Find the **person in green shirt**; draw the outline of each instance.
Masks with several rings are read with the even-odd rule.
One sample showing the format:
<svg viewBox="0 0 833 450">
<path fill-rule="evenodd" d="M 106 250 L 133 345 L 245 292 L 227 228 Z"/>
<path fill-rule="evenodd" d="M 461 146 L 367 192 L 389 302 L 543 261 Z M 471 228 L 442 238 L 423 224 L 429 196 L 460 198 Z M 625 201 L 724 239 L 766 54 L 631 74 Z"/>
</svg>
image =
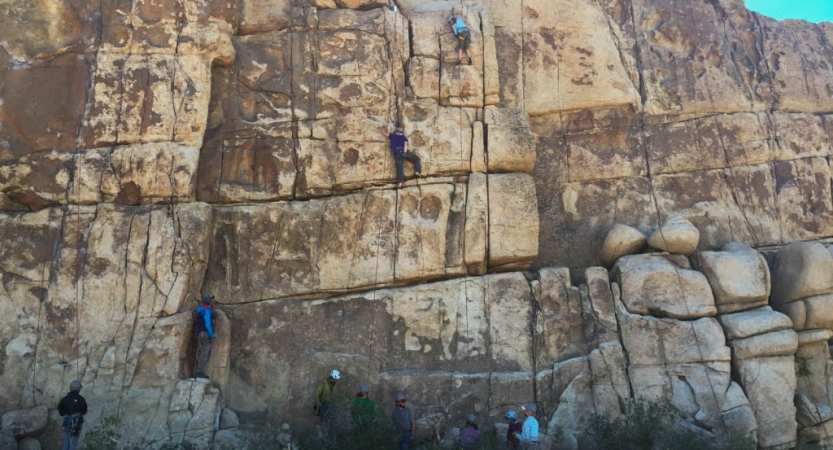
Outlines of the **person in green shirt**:
<svg viewBox="0 0 833 450">
<path fill-rule="evenodd" d="M 367 425 L 372 421 L 375 414 L 375 402 L 369 398 L 369 386 L 365 384 L 361 386 L 360 391 L 356 396 L 353 403 L 352 416 L 355 423 L 359 426 Z"/>
<path fill-rule="evenodd" d="M 329 420 L 331 407 L 337 395 L 337 388 L 336 384 L 341 377 L 339 370 L 332 370 L 329 377 L 321 382 L 316 389 L 314 396 L 314 414 L 319 417 L 320 423 Z"/>
</svg>

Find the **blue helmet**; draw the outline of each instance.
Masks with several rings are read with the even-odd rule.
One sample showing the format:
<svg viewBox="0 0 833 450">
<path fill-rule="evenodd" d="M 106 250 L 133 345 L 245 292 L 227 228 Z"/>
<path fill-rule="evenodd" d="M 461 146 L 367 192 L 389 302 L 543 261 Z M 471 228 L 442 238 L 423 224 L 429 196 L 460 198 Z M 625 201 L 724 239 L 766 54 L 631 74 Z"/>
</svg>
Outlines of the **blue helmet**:
<svg viewBox="0 0 833 450">
<path fill-rule="evenodd" d="M 201 302 L 204 304 L 208 304 L 212 302 L 215 298 L 215 296 L 211 294 L 204 294 L 201 298 Z"/>
<path fill-rule="evenodd" d="M 471 424 L 475 424 L 476 422 L 476 418 L 475 414 L 471 413 L 469 413 L 466 417 L 466 422 Z"/>
<path fill-rule="evenodd" d="M 515 411 L 513 410 L 511 410 L 506 413 L 505 418 L 507 419 L 514 420 L 512 421 L 517 420 L 517 415 Z"/>
</svg>

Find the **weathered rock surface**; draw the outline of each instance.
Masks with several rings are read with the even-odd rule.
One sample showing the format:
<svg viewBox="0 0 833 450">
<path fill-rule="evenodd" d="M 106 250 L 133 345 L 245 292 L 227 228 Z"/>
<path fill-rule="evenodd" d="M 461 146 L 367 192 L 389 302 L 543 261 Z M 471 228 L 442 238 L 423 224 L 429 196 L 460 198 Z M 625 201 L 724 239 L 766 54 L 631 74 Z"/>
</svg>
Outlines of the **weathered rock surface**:
<svg viewBox="0 0 833 450">
<path fill-rule="evenodd" d="M 691 319 L 715 315 L 716 311 L 714 298 L 707 279 L 702 273 L 678 266 L 671 258 L 652 255 L 633 255 L 620 258 L 612 270 L 613 275 L 621 289 L 621 300 L 630 312 L 640 314 L 664 315 L 672 318 Z"/>
<path fill-rule="evenodd" d="M 646 244 L 646 238 L 640 231 L 632 227 L 621 224 L 615 224 L 612 229 L 608 232 L 600 251 L 600 257 L 603 264 L 608 267 L 613 265 L 620 257 L 635 253 L 641 250 Z"/>
<path fill-rule="evenodd" d="M 489 208 L 489 267 L 499 267 L 507 269 L 525 268 L 534 260 L 538 252 L 538 243 L 539 223 L 536 196 L 535 186 L 531 177 L 524 174 L 496 174 L 488 176 Z"/>
<path fill-rule="evenodd" d="M 723 327 L 727 340 L 740 339 L 765 333 L 772 331 L 779 331 L 792 328 L 792 324 L 789 318 L 783 314 L 773 311 L 768 305 L 750 310 L 735 313 L 718 315 L 718 320 Z"/>
<path fill-rule="evenodd" d="M 770 272 L 763 255 L 744 244 L 738 243 L 730 243 L 725 245 L 721 252 L 700 252 L 693 256 L 692 261 L 694 267 L 705 275 L 713 291 L 716 306 L 719 313 L 724 314 L 753 308 L 767 304 L 770 292 Z"/>
<path fill-rule="evenodd" d="M 772 271 L 772 286 L 771 303 L 777 307 L 797 300 L 821 294 L 833 293 L 833 256 L 820 244 L 816 242 L 801 242 L 788 245 L 779 250 L 776 256 Z"/>
<path fill-rule="evenodd" d="M 36 439 L 31 437 L 27 437 L 17 442 L 17 450 L 41 450 L 42 448 L 41 443 Z"/>
<path fill-rule="evenodd" d="M 796 387 L 796 379 L 794 363 L 794 356 L 784 356 L 738 360 L 733 361 L 733 372 L 737 374 L 738 381 L 746 393 L 758 424 L 767 424 L 758 428 L 758 440 L 759 448 L 789 448 L 795 444 L 796 438 L 796 409 L 793 402 L 793 398 Z"/>
<path fill-rule="evenodd" d="M 13 430 L 15 437 L 19 439 L 40 434 L 46 429 L 48 416 L 48 408 L 45 406 L 39 406 L 25 410 L 10 411 L 2 415 L 0 419 L 0 428 Z"/>
<path fill-rule="evenodd" d="M 699 242 L 700 234 L 696 227 L 683 217 L 676 216 L 669 219 L 656 231 L 649 237 L 648 244 L 653 247 L 662 250 L 675 254 L 690 255 L 695 251 Z"/>
</svg>

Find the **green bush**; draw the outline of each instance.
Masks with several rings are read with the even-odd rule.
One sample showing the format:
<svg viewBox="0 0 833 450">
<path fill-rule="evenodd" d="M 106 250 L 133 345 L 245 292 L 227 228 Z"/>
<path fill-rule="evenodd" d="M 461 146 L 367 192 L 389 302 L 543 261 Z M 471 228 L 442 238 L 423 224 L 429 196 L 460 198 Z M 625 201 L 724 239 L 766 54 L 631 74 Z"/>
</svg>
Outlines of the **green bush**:
<svg viewBox="0 0 833 450">
<path fill-rule="evenodd" d="M 626 409 L 626 414 L 619 418 L 613 419 L 605 415 L 597 414 L 591 417 L 589 433 L 596 441 L 600 450 L 700 450 L 704 449 L 723 450 L 756 450 L 756 443 L 750 436 L 739 434 L 730 434 L 709 438 L 690 430 L 685 430 L 675 425 L 680 412 L 666 398 L 658 401 L 651 402 L 643 400 L 629 400 Z"/>
<path fill-rule="evenodd" d="M 118 430 L 121 421 L 114 417 L 109 417 L 103 419 L 94 427 L 86 431 L 80 443 L 80 447 L 85 450 L 145 450 L 149 449 L 168 450 L 188 450 L 182 446 L 169 443 L 164 443 L 153 440 L 144 440 L 140 442 L 126 442 L 121 439 L 121 434 Z"/>
</svg>

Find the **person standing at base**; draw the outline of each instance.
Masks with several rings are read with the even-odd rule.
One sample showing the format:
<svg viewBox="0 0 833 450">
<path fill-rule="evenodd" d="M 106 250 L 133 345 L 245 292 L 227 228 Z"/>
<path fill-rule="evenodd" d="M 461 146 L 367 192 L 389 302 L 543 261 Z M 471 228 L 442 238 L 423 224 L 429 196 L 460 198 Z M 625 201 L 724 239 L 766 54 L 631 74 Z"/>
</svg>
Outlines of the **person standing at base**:
<svg viewBox="0 0 833 450">
<path fill-rule="evenodd" d="M 84 398 L 79 394 L 82 387 L 81 383 L 77 380 L 73 380 L 70 384 L 70 392 L 59 402 L 58 409 L 59 415 L 62 416 L 62 445 L 61 450 L 76 450 L 77 448 L 84 419 L 84 416 L 87 412 L 87 404 Z"/>
<path fill-rule="evenodd" d="M 465 51 L 468 58 L 468 65 L 472 65 L 471 51 L 470 49 L 471 37 L 470 32 L 467 26 L 460 16 L 452 14 L 447 17 L 446 20 L 451 27 L 457 41 L 458 65 L 461 65 L 463 61 L 463 51 Z"/>
<path fill-rule="evenodd" d="M 417 177 L 421 176 L 421 161 L 419 157 L 409 150 L 409 142 L 407 138 L 404 134 L 404 130 L 400 127 L 396 127 L 393 134 L 388 133 L 387 129 L 382 129 L 383 136 L 389 139 L 392 153 L 393 153 L 396 171 L 396 177 L 397 187 L 402 187 L 404 180 L 404 160 L 410 161 L 414 167 L 414 175 Z"/>
<path fill-rule="evenodd" d="M 506 413 L 505 417 L 509 425 L 507 432 L 507 445 L 510 449 L 517 450 L 520 444 L 518 439 L 516 435 L 521 433 L 523 424 L 518 422 L 517 421 L 517 415 L 515 411 L 511 410 Z"/>
<path fill-rule="evenodd" d="M 527 403 L 521 407 L 525 417 L 526 417 L 523 423 L 521 433 L 516 435 L 521 445 L 521 448 L 526 450 L 531 449 L 536 449 L 539 435 L 539 425 L 536 418 L 534 416 L 537 411 L 537 406 L 533 403 Z"/>
<path fill-rule="evenodd" d="M 466 416 L 466 424 L 464 428 L 460 430 L 459 437 L 459 445 L 464 450 L 471 450 L 474 446 L 481 435 L 481 434 L 476 423 L 476 418 L 475 414 L 471 413 Z"/>
<path fill-rule="evenodd" d="M 360 391 L 354 400 L 353 405 L 352 416 L 355 424 L 359 426 L 364 426 L 370 424 L 374 417 L 375 413 L 375 403 L 369 397 L 369 385 L 365 384 L 360 387 Z"/>
<path fill-rule="evenodd" d="M 332 405 L 337 395 L 337 383 L 340 379 L 341 375 L 339 371 L 335 369 L 330 372 L 330 374 L 327 379 L 321 381 L 316 389 L 314 396 L 314 414 L 319 417 L 319 422 L 325 422 L 330 418 Z"/>
<path fill-rule="evenodd" d="M 407 400 L 403 393 L 398 393 L 395 398 L 395 408 L 392 413 L 391 417 L 397 430 L 401 433 L 400 441 L 397 450 L 410 450 L 410 444 L 413 434 L 415 417 L 411 409 L 406 406 Z"/>
<path fill-rule="evenodd" d="M 195 310 L 195 323 L 198 332 L 197 341 L 198 341 L 197 352 L 196 372 L 195 377 L 206 379 L 210 377 L 204 372 L 211 355 L 211 348 L 215 338 L 212 322 L 213 306 L 213 301 L 215 297 L 211 294 L 204 294 L 201 299 L 201 305 Z"/>
</svg>

